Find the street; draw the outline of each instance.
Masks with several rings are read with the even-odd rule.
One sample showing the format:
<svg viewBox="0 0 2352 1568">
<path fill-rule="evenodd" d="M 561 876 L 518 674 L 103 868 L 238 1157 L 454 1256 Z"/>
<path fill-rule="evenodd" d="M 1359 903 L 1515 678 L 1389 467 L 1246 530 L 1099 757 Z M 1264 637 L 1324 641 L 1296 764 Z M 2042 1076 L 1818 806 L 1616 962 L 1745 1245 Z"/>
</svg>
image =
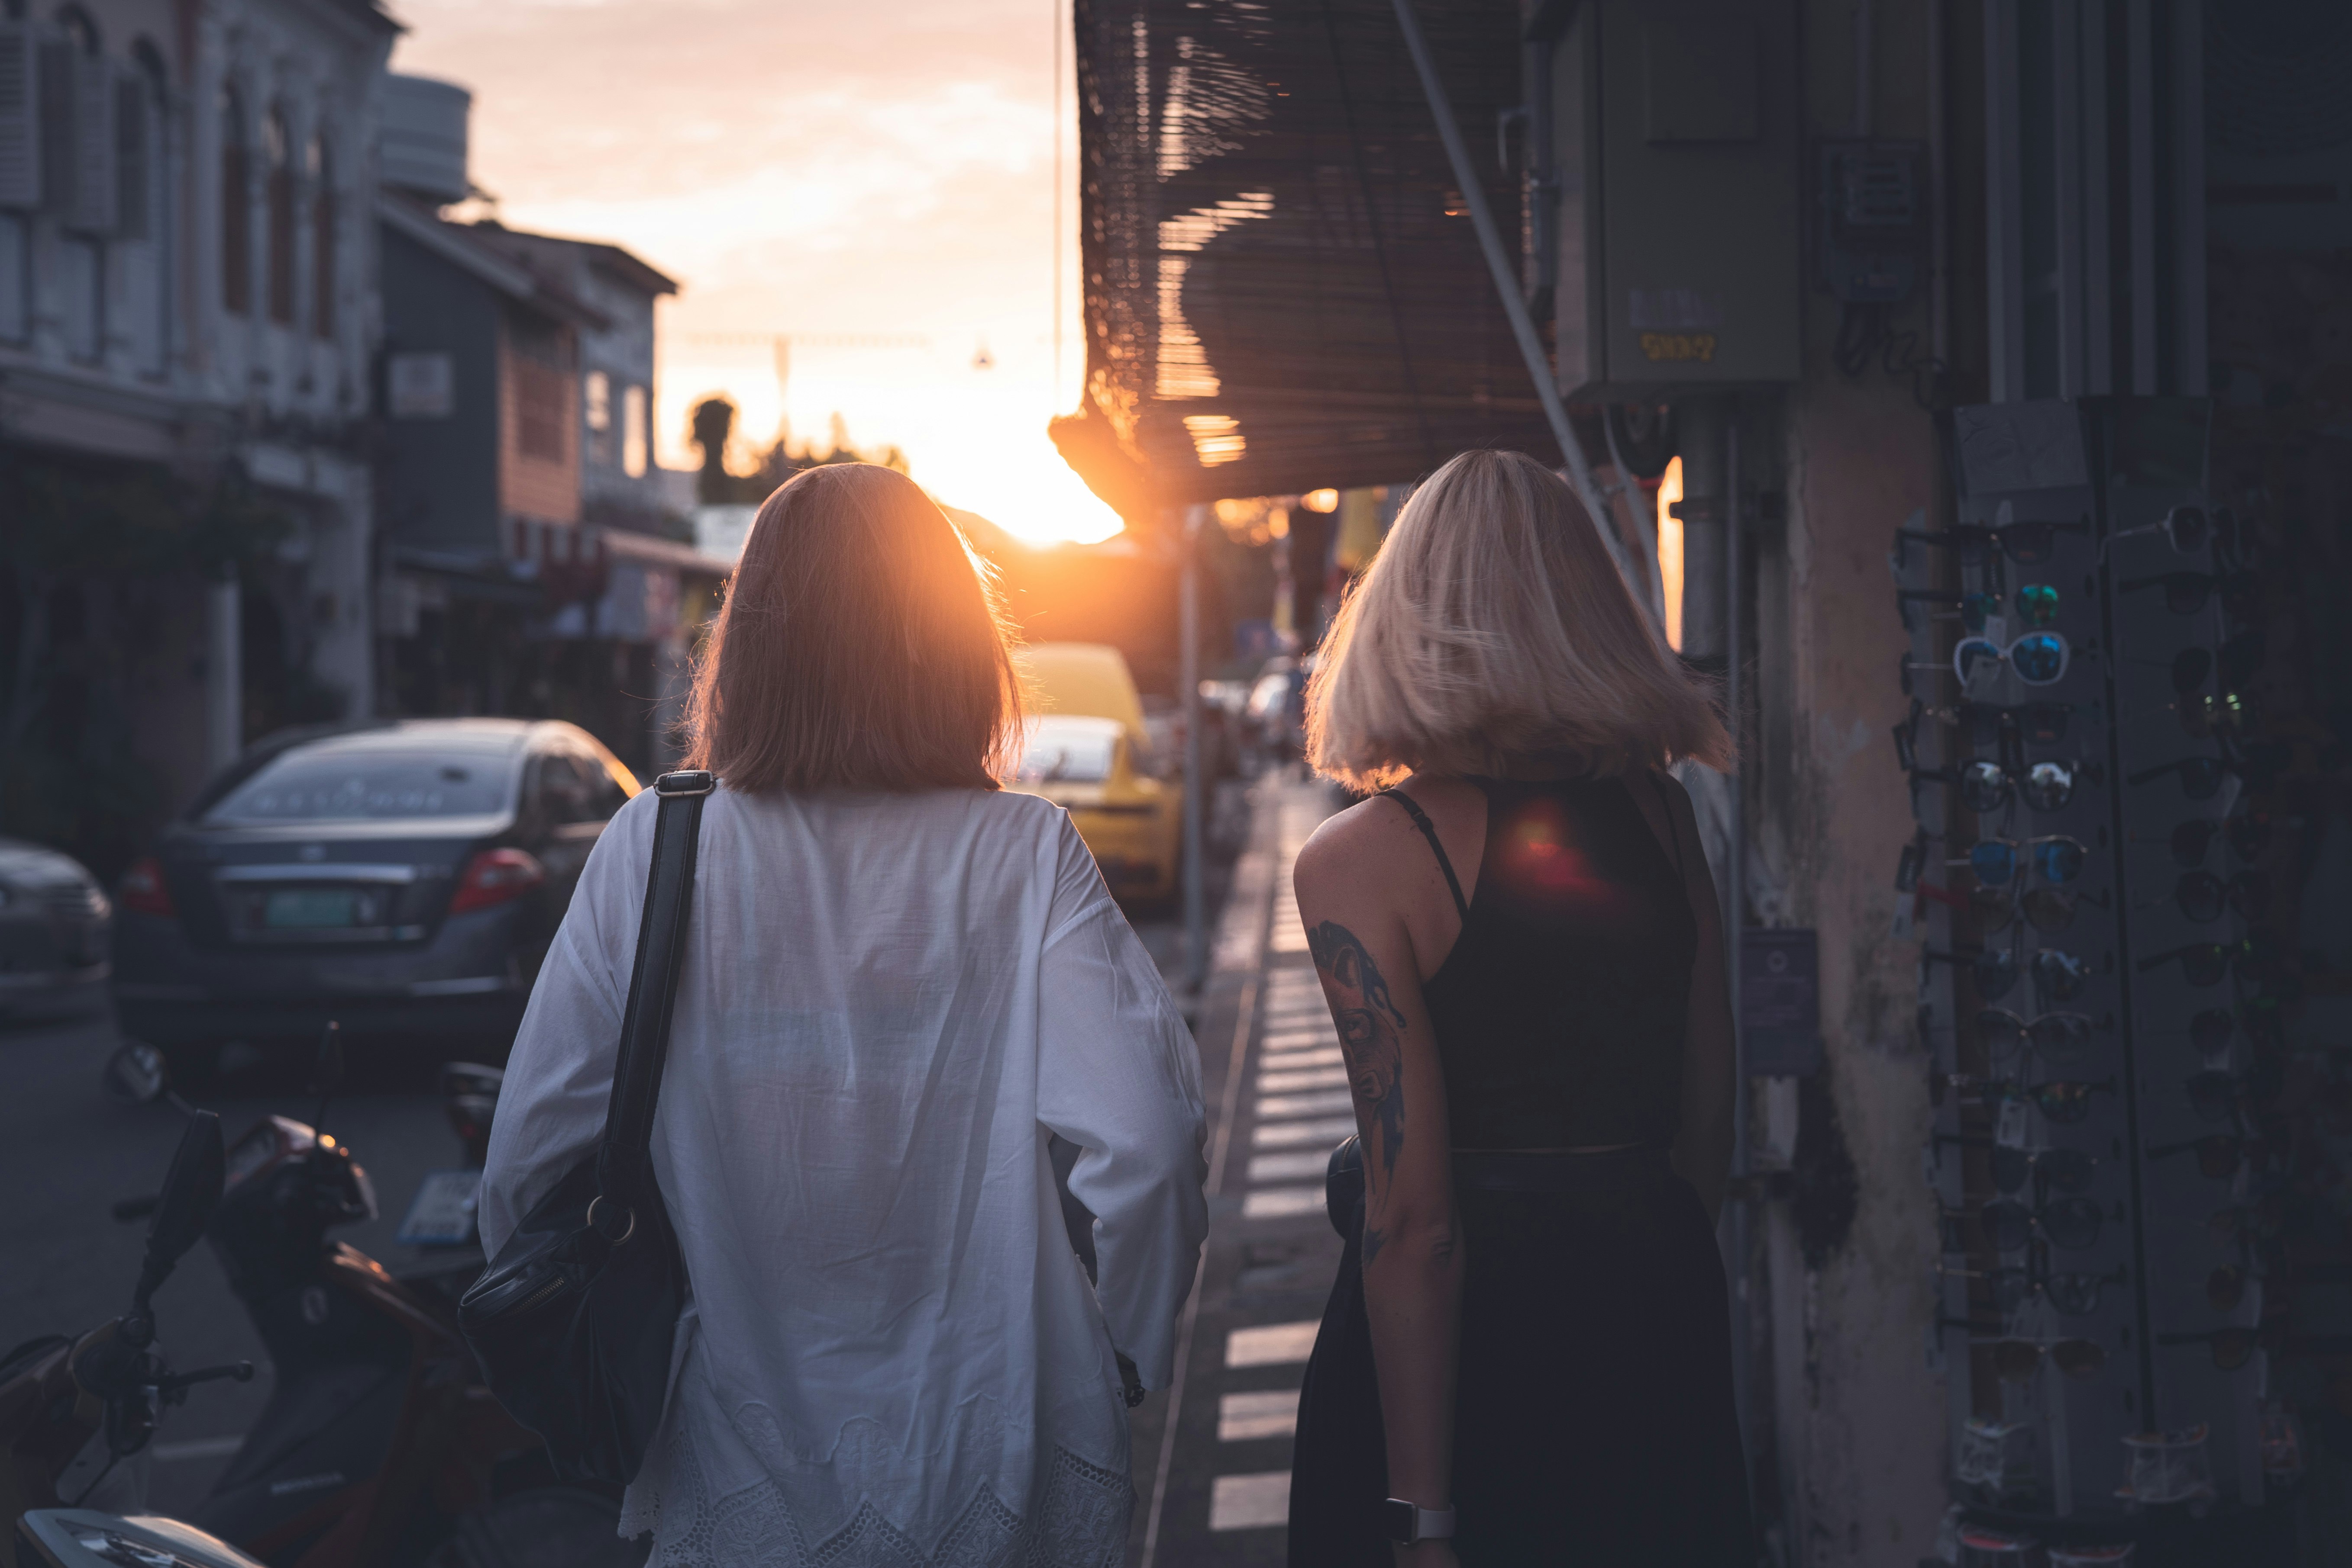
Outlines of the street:
<svg viewBox="0 0 2352 1568">
<path fill-rule="evenodd" d="M 1339 1250 L 1321 1211 L 1321 1170 L 1329 1147 L 1350 1130 L 1342 1073 L 1288 904 L 1288 860 L 1328 807 L 1326 791 L 1276 773 L 1222 785 L 1208 837 L 1213 967 L 1196 1025 L 1212 1123 L 1212 1230 L 1202 1287 L 1186 1310 L 1176 1391 L 1155 1394 L 1135 1412 L 1136 1522 L 1129 1561 L 1139 1563 L 1271 1563 L 1280 1560 L 1296 1384 Z M 159 1186 L 182 1124 L 169 1105 L 127 1106 L 105 1093 L 100 1074 L 120 1037 L 109 1018 L 0 1031 L 0 1068 L 14 1090 L 0 1106 L 5 1186 L 15 1199 L 0 1217 L 0 1346 L 47 1333 L 78 1333 L 125 1310 L 137 1273 L 144 1225 L 113 1221 L 110 1205 Z M 269 1394 L 269 1375 L 258 1340 L 209 1247 L 194 1249 L 157 1299 L 163 1345 L 177 1369 L 250 1358 L 257 1368 L 251 1384 L 208 1383 L 165 1416 L 153 1453 L 152 1510 L 184 1514 L 206 1494 Z M 324 1128 L 352 1149 L 376 1188 L 378 1217 L 332 1234 L 399 1273 L 440 1256 L 394 1240 L 410 1199 L 427 1173 L 458 1165 L 461 1152 L 438 1094 L 429 1052 L 404 1058 L 352 1056 L 347 1086 L 327 1108 Z M 265 1068 L 228 1076 L 196 1098 L 220 1114 L 229 1141 L 267 1114 L 310 1120 L 319 1109 L 300 1073 Z M 1135 928 L 1172 983 L 1181 974 L 1181 917 L 1172 910 L 1138 916 Z"/>
</svg>

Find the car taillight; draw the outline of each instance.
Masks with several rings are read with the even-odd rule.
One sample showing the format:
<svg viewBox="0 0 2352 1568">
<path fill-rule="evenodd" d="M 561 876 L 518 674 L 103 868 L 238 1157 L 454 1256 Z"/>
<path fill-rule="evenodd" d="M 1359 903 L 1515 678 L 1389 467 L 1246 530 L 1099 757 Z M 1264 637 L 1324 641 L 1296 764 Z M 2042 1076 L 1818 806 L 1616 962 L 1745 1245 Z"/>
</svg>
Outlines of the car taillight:
<svg viewBox="0 0 2352 1568">
<path fill-rule="evenodd" d="M 452 914 L 490 907 L 513 900 L 541 885 L 545 879 L 544 868 L 535 858 L 520 848 L 507 847 L 481 851 L 472 858 L 459 879 L 449 909 Z"/>
<path fill-rule="evenodd" d="M 157 858 L 151 857 L 137 861 L 125 873 L 119 883 L 117 902 L 121 908 L 149 914 L 172 917 L 175 912 L 162 866 Z"/>
</svg>

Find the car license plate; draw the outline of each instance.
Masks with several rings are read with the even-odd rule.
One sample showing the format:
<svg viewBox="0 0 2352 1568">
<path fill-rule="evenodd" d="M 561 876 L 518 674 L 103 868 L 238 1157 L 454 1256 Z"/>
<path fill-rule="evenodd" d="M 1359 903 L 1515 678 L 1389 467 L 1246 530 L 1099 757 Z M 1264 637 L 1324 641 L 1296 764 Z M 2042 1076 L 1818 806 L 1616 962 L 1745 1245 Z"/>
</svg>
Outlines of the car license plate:
<svg viewBox="0 0 2352 1568">
<path fill-rule="evenodd" d="M 262 923 L 266 929 L 280 930 L 346 927 L 358 924 L 359 893 L 350 889 L 292 889 L 269 892 L 265 899 Z"/>
<path fill-rule="evenodd" d="M 395 1238 L 400 1244 L 415 1246 L 463 1246 L 475 1240 L 478 1200 L 482 1173 L 478 1170 L 446 1170 L 429 1173 L 419 1185 Z"/>
</svg>

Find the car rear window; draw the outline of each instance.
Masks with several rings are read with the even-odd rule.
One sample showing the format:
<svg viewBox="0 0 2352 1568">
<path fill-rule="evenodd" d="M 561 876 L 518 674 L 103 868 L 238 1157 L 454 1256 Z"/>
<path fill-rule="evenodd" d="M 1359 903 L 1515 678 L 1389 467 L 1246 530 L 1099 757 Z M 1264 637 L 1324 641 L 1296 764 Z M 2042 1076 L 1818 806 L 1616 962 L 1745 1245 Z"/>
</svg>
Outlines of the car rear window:
<svg viewBox="0 0 2352 1568">
<path fill-rule="evenodd" d="M 1118 725 L 1098 720 L 1058 719 L 1050 716 L 1038 720 L 1030 732 L 1016 777 L 1023 783 L 1100 783 L 1110 777 Z"/>
<path fill-rule="evenodd" d="M 489 754 L 317 753 L 298 751 L 271 762 L 203 812 L 201 821 L 210 824 L 409 819 L 490 815 L 509 809 L 518 768 L 513 759 Z"/>
</svg>

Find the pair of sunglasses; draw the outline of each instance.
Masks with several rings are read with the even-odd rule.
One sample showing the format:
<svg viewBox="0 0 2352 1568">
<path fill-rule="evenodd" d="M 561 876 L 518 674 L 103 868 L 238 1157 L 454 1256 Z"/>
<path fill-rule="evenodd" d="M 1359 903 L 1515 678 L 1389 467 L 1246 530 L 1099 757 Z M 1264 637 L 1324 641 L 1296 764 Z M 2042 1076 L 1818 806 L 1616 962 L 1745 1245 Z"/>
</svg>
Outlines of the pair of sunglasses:
<svg viewBox="0 0 2352 1568">
<path fill-rule="evenodd" d="M 2024 1250 L 2037 1234 L 2063 1250 L 2086 1250 L 2096 1245 L 2103 1225 L 2103 1212 L 2095 1201 L 2080 1195 L 2064 1197 L 2040 1208 L 2006 1199 L 1987 1204 L 1975 1215 L 1983 1236 L 1999 1253 Z"/>
<path fill-rule="evenodd" d="M 2177 959 L 2181 964 L 2182 977 L 2192 986 L 2208 987 L 2221 984 L 2231 971 L 2232 959 L 2237 961 L 2242 977 L 2251 980 L 2256 956 L 2251 941 L 2223 944 L 2210 942 L 2188 944 L 2142 959 L 2137 965 L 2139 971 L 2146 973 Z"/>
<path fill-rule="evenodd" d="M 2053 760 L 2032 763 L 2015 777 L 1996 762 L 1976 758 L 1956 768 L 1927 769 L 1906 765 L 1915 782 L 1933 782 L 1958 785 L 1963 804 L 1973 815 L 1990 815 L 2000 811 L 2021 795 L 2036 812 L 2056 812 L 2071 802 L 2076 789 L 2076 767 Z M 1907 753 L 1903 729 L 1896 730 L 1898 758 Z"/>
<path fill-rule="evenodd" d="M 1913 629 L 1909 606 L 1919 604 L 1957 606 L 1963 625 L 1972 633 L 1982 633 L 1991 618 L 2000 614 L 2004 599 L 1999 593 L 1931 589 L 1898 589 L 1897 599 L 1906 630 Z M 2055 621 L 2060 606 L 2058 589 L 2049 584 L 2021 584 L 2010 598 L 2018 618 L 2028 626 L 2048 626 Z"/>
<path fill-rule="evenodd" d="M 2262 919 L 2267 909 L 2270 883 L 2267 873 L 2257 869 L 2242 870 L 2226 880 L 2211 872 L 2200 869 L 2182 872 L 2169 897 L 2186 918 L 2200 924 L 2221 921 L 2229 912 L 2251 921 Z M 2138 909 L 2153 908 L 2166 900 L 2163 897 L 2137 903 Z"/>
<path fill-rule="evenodd" d="M 2276 1349 L 2281 1338 L 2273 1325 L 2259 1327 L 2232 1326 L 2196 1333 L 2164 1333 L 2157 1335 L 2157 1343 L 2167 1346 L 2202 1344 L 2209 1346 L 2213 1366 L 2220 1371 L 2233 1372 L 2248 1364 L 2256 1350 Z"/>
<path fill-rule="evenodd" d="M 2168 1033 L 2187 1033 L 2194 1049 L 2201 1055 L 2210 1058 L 2228 1047 L 2235 1033 L 2237 1021 L 2234 1012 L 2227 1007 L 2201 1009 L 2191 1015 L 2185 1030 L 2163 1031 Z"/>
<path fill-rule="evenodd" d="M 1998 1001 L 2014 988 L 2021 969 L 2016 953 L 2008 947 L 1984 949 L 1972 953 L 1927 951 L 1922 955 L 1927 962 L 1967 963 L 1979 1000 L 1989 1003 Z M 2078 956 L 2053 949 L 2040 949 L 2029 963 L 2038 992 L 2045 1000 L 2068 1001 L 2078 995 L 2091 974 L 2087 963 Z"/>
<path fill-rule="evenodd" d="M 2178 696 L 2200 689 L 2218 668 L 2223 687 L 2233 689 L 2246 686 L 2266 661 L 2266 635 L 2262 627 L 2252 627 L 2226 638 L 2216 650 L 2195 646 L 2182 649 L 2168 661 L 2171 686 Z M 2167 662 L 2155 660 L 2134 660 L 2142 663 Z"/>
<path fill-rule="evenodd" d="M 2149 1147 L 2147 1152 L 2148 1159 L 2167 1158 L 2184 1152 L 2195 1152 L 2200 1174 L 2210 1179 L 2223 1180 L 2234 1177 L 2248 1160 L 2263 1158 L 2274 1146 L 2263 1140 L 2230 1132 Z"/>
<path fill-rule="evenodd" d="M 2218 589 L 2225 611 L 2233 620 L 2252 620 L 2259 605 L 2259 584 L 2253 572 L 2212 573 L 2177 571 L 2125 580 L 2118 584 L 2119 592 L 2131 593 L 2153 587 L 2162 588 L 2167 607 L 2176 614 L 2189 615 L 2200 611 Z"/>
<path fill-rule="evenodd" d="M 2063 679 L 2071 664 L 2071 647 L 2063 635 L 2043 629 L 2020 635 L 2005 647 L 1983 637 L 1963 637 L 1955 647 L 1951 661 L 1954 671 L 1964 685 L 1979 676 L 1990 664 L 2007 663 L 2021 682 L 2032 686 L 2053 685 Z"/>
<path fill-rule="evenodd" d="M 2269 813 L 2248 811 L 2221 819 L 2192 818 L 2180 822 L 2164 837 L 2133 833 L 2134 841 L 2167 842 L 2177 864 L 2191 868 L 2202 866 L 2217 834 L 2222 835 L 2241 862 L 2251 863 L 2266 853 L 2271 838 L 2272 820 Z"/>
<path fill-rule="evenodd" d="M 1993 1061 L 2005 1061 L 2028 1046 L 2048 1065 L 2079 1058 L 2090 1047 L 2095 1024 L 2088 1015 L 2075 1012 L 2047 1012 L 2028 1020 L 2007 1009 L 1989 1008 L 1979 1011 L 1975 1021 L 1980 1041 Z"/>
<path fill-rule="evenodd" d="M 2184 795 L 2192 802 L 2210 799 L 2216 795 L 2225 775 L 2241 772 L 2239 765 L 2222 757 L 2191 756 L 2141 770 L 2127 776 L 2127 783 L 2134 785 L 2145 784 L 2175 773 L 2179 773 Z"/>
<path fill-rule="evenodd" d="M 2005 931 L 2021 914 L 2038 931 L 2050 934 L 2070 928 L 2085 896 L 2060 887 L 2035 887 L 2012 899 L 2010 889 L 1980 886 L 1970 891 L 1969 903 L 1979 915 L 1988 935 Z M 2095 902 L 2103 908 L 2107 900 L 2103 896 Z"/>
<path fill-rule="evenodd" d="M 2204 740 L 2217 736 L 2249 735 L 2261 728 L 2263 714 L 2260 700 L 2248 693 L 2229 689 L 2217 694 L 2197 691 L 2182 694 L 2171 707 L 2180 720 L 2184 733 L 2192 739 Z"/>
<path fill-rule="evenodd" d="M 1969 727 L 1975 745 L 1994 744 L 2012 730 L 2036 743 L 2055 743 L 2063 740 L 2074 705 L 2067 702 L 2041 701 L 2014 704 L 1996 704 L 1964 700 L 1948 707 L 1920 707 L 1918 712 L 1948 723 Z"/>
<path fill-rule="evenodd" d="M 1998 507 L 1995 526 L 1962 524 L 1945 531 L 1898 529 L 1895 552 L 1898 567 L 1907 557 L 1906 543 L 1911 542 L 1963 552 L 1963 560 L 1978 560 L 1995 550 L 2018 564 L 2040 564 L 2053 558 L 2059 533 L 2088 533 L 2091 530 L 2090 520 L 2013 521 L 2013 504 L 2004 501 Z"/>
<path fill-rule="evenodd" d="M 2118 1084 L 2114 1078 L 2095 1081 L 2059 1079 L 2028 1086 L 2005 1080 L 1982 1079 L 1964 1074 L 1949 1074 L 1945 1079 L 1956 1092 L 1987 1099 L 2031 1101 L 2053 1124 L 2068 1125 L 2084 1122 L 2090 1113 L 2094 1091 L 2116 1091 Z"/>
<path fill-rule="evenodd" d="M 2033 869 L 2049 884 L 2071 883 L 2080 878 L 2086 863 L 2087 850 L 2081 841 L 2070 836 L 2055 835 L 2030 838 L 2022 842 L 2005 838 L 1979 839 L 1969 850 L 1964 860 L 1952 860 L 1951 865 L 1967 864 L 1982 884 L 2005 885 L 2019 879 L 2021 850 L 2030 854 Z"/>
<path fill-rule="evenodd" d="M 2275 1058 L 2265 1058 L 2242 1074 L 2211 1068 L 2191 1075 L 2184 1084 L 2193 1110 L 2205 1121 L 2221 1121 L 2232 1117 L 2241 1102 L 2261 1106 L 2275 1100 L 2284 1087 L 2284 1070 Z"/>
<path fill-rule="evenodd" d="M 2073 1194 L 2088 1190 L 2098 1158 L 2083 1151 L 2067 1149 L 2026 1150 L 1979 1136 L 1938 1134 L 1937 1143 L 1990 1150 L 1994 1183 L 1997 1192 L 2008 1196 L 2023 1189 L 2031 1180 L 2040 1183 L 2037 1190 Z"/>
<path fill-rule="evenodd" d="M 2126 1283 L 2129 1271 L 2121 1266 L 2105 1275 L 2080 1271 L 2052 1272 L 2045 1268 L 2032 1268 L 2004 1267 L 1982 1271 L 1938 1267 L 1939 1274 L 1982 1280 L 1990 1288 L 1996 1309 L 2004 1314 L 2014 1313 L 2034 1298 L 2047 1300 L 2061 1315 L 2084 1316 L 2095 1312 L 2105 1287 Z"/>
<path fill-rule="evenodd" d="M 2094 1376 L 2105 1363 L 2105 1352 L 2088 1339 L 2074 1338 L 2045 1342 L 2012 1337 L 1971 1339 L 1972 1346 L 1989 1350 L 1994 1369 L 2000 1380 L 2011 1383 L 2029 1383 L 2038 1374 L 2044 1361 L 2065 1375 L 2081 1378 Z M 1948 1320 L 1947 1326 L 1979 1327 L 1972 1323 L 1955 1323 Z"/>
<path fill-rule="evenodd" d="M 2116 541 L 2160 532 L 2164 534 L 2176 552 L 2191 555 L 2204 549 L 2210 540 L 2224 530 L 2234 532 L 2233 524 L 2227 521 L 2228 509 L 2221 509 L 2210 517 L 2203 507 L 2192 504 L 2181 504 L 2169 509 L 2163 520 L 2120 530 L 2108 535 L 2105 543 L 2110 544 Z"/>
</svg>

